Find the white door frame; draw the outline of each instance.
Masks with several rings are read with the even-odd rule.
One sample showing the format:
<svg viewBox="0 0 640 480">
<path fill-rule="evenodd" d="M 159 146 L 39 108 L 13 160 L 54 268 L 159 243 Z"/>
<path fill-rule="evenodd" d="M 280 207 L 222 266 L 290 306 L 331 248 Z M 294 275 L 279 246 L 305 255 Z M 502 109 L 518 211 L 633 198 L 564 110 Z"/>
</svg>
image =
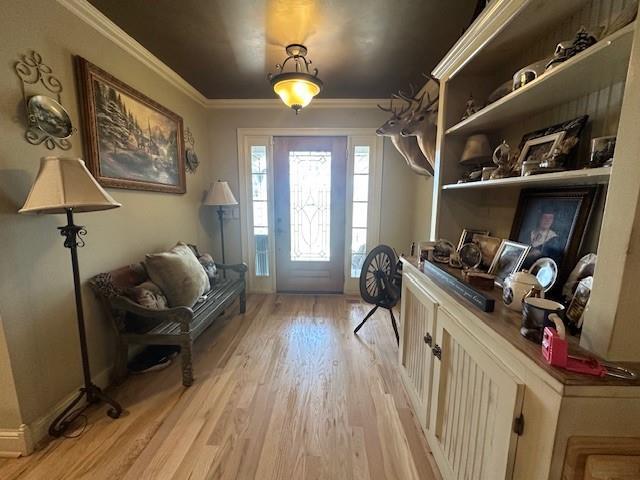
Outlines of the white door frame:
<svg viewBox="0 0 640 480">
<path fill-rule="evenodd" d="M 355 145 L 366 145 L 370 146 L 370 157 L 367 225 L 367 252 L 379 243 L 380 232 L 381 193 L 383 169 L 383 139 L 377 136 L 373 128 L 238 128 L 237 133 L 238 150 L 239 182 L 242 260 L 249 266 L 248 279 L 248 288 L 250 292 L 265 293 L 276 292 L 275 257 L 274 234 L 273 229 L 275 216 L 274 212 L 273 153 L 273 136 L 342 136 L 348 138 L 347 175 L 348 175 L 345 201 L 346 209 L 345 242 L 345 278 L 344 293 L 353 294 L 359 292 L 358 279 L 350 279 L 351 251 L 351 239 L 353 184 L 353 162 Z M 255 277 L 255 248 L 251 236 L 252 216 L 252 194 L 250 181 L 251 169 L 250 147 L 254 145 L 265 145 L 267 152 L 268 216 L 269 254 L 269 277 Z"/>
</svg>

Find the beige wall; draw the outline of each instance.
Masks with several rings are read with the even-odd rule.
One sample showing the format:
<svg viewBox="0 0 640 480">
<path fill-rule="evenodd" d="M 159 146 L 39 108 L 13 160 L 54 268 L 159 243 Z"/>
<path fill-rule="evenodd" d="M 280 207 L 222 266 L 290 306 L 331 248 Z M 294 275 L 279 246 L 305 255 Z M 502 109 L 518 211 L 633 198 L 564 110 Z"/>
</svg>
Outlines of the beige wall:
<svg viewBox="0 0 640 480">
<path fill-rule="evenodd" d="M 314 107 L 312 104 L 296 116 L 292 111 L 278 105 L 276 108 L 255 108 L 251 109 L 239 108 L 211 110 L 209 129 L 211 137 L 213 168 L 212 177 L 227 180 L 236 196 L 238 192 L 238 171 L 237 128 L 376 128 L 386 120 L 386 114 L 375 108 L 359 108 L 347 109 Z M 415 176 L 406 166 L 405 162 L 389 141 L 385 138 L 384 148 L 381 220 L 381 242 L 389 244 L 399 251 L 408 253 L 413 234 L 413 207 L 415 203 Z M 240 220 L 229 219 L 225 224 L 225 244 L 227 261 L 239 261 L 241 257 L 241 245 Z M 215 241 L 219 238 L 219 233 L 216 225 Z M 430 211 L 430 204 L 425 207 Z"/>
<path fill-rule="evenodd" d="M 180 239 L 202 245 L 206 251 L 217 247 L 218 231 L 213 211 L 200 206 L 202 196 L 210 181 L 219 178 L 228 179 L 234 192 L 238 193 L 237 128 L 279 127 L 374 128 L 383 122 L 385 114 L 374 109 L 335 109 L 309 108 L 297 116 L 286 108 L 207 110 L 59 5 L 51 0 L 0 0 L 2 39 L 0 57 L 4 72 L 0 77 L 0 241 L 3 253 L 0 262 L 0 403 L 0 428 L 16 428 L 22 423 L 29 424 L 43 418 L 81 385 L 81 373 L 69 255 L 56 228 L 64 223 L 62 216 L 25 216 L 17 214 L 35 177 L 41 156 L 63 152 L 30 145 L 24 139 L 24 114 L 19 80 L 12 69 L 19 56 L 35 48 L 63 83 L 62 101 L 81 132 L 73 66 L 73 55 L 80 55 L 182 116 L 196 138 L 196 149 L 202 163 L 197 175 L 187 175 L 187 195 L 175 195 L 111 189 L 110 193 L 124 206 L 120 209 L 78 215 L 77 221 L 87 226 L 87 246 L 79 251 L 92 371 L 95 377 L 111 367 L 114 336 L 85 281 L 97 273 L 140 260 L 145 253 L 166 248 Z M 410 242 L 424 237 L 415 233 L 416 203 L 427 213 L 431 206 L 424 204 L 424 179 L 416 179 L 389 142 L 385 142 L 381 222 L 381 241 L 407 253 Z M 227 229 L 228 261 L 240 260 L 240 229 L 238 220 L 230 220 Z M 81 136 L 79 132 L 71 138 L 73 147 L 66 155 L 83 156 Z"/>
<path fill-rule="evenodd" d="M 17 428 L 22 424 L 17 393 L 16 391 L 12 368 L 3 327 L 3 322 L 0 316 L 0 422 L 0 429 L 5 428 Z"/>
<path fill-rule="evenodd" d="M 52 0 L 1 0 L 0 30 L 3 36 L 0 46 L 0 199 L 0 310 L 21 409 L 20 419 L 0 409 L 0 427 L 17 427 L 16 422 L 30 423 L 45 414 L 80 385 L 81 375 L 69 255 L 56 228 L 64 222 L 63 216 L 23 216 L 16 213 L 24 201 L 37 171 L 40 157 L 49 154 L 61 154 L 61 150 L 49 151 L 43 146 L 33 146 L 24 141 L 24 113 L 19 80 L 12 70 L 19 55 L 35 48 L 63 83 L 62 101 L 69 111 L 74 124 L 80 129 L 78 103 L 75 91 L 72 55 L 81 55 L 180 115 L 193 132 L 197 142 L 197 150 L 204 164 L 196 175 L 187 175 L 187 195 L 177 195 L 118 190 L 109 191 L 124 206 L 120 209 L 78 215 L 77 221 L 87 226 L 86 247 L 79 251 L 82 280 L 99 272 L 140 260 L 144 253 L 165 248 L 180 239 L 206 245 L 210 237 L 206 230 L 208 217 L 201 214 L 199 205 L 210 174 L 206 123 L 207 111 Z M 96 305 L 91 292 L 85 287 L 84 295 L 91 361 L 94 376 L 111 365 L 113 335 Z M 82 156 L 81 134 L 71 137 L 73 147 L 69 155 Z"/>
</svg>

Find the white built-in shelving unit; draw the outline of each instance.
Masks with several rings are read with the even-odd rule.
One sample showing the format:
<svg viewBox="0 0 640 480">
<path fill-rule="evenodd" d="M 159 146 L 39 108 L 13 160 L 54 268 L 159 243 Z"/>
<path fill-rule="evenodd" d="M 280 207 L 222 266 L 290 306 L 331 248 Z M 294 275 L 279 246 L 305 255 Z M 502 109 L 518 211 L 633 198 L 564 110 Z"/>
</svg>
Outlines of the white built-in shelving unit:
<svg viewBox="0 0 640 480">
<path fill-rule="evenodd" d="M 634 3 L 630 0 L 493 0 L 432 72 L 440 82 L 431 239 L 445 238 L 456 243 L 463 229 L 489 230 L 494 237 L 509 238 L 521 191 L 532 188 L 598 186 L 598 194 L 579 255 L 595 251 L 598 256 L 590 302 L 585 315 L 582 335 L 572 343 L 571 350 L 580 355 L 594 354 L 609 360 L 631 362 L 631 368 L 640 369 L 640 297 L 637 286 L 640 270 L 640 41 L 636 21 L 608 35 L 590 48 L 548 71 L 530 83 L 461 121 L 470 94 L 479 103 L 522 68 L 551 55 L 559 42 L 573 39 L 581 25 L 590 30 L 609 24 L 619 11 Z M 406 258 L 403 273 L 402 310 L 399 357 L 401 378 L 443 478 L 519 479 L 583 479 L 573 474 L 584 469 L 585 454 L 581 460 L 569 449 L 575 439 L 589 437 L 588 451 L 618 453 L 609 437 L 640 437 L 640 381 L 613 381 L 573 374 L 547 365 L 538 346 L 519 335 L 521 316 L 503 306 L 501 289 L 487 293 L 497 301 L 495 311 L 485 314 L 417 264 Z M 495 147 L 505 140 L 515 149 L 525 134 L 585 115 L 590 116 L 578 148 L 576 170 L 457 184 L 466 168 L 458 164 L 468 135 L 485 133 Z M 617 135 L 613 166 L 587 169 L 590 138 Z M 433 81 L 423 88 L 435 88 Z"/>
</svg>

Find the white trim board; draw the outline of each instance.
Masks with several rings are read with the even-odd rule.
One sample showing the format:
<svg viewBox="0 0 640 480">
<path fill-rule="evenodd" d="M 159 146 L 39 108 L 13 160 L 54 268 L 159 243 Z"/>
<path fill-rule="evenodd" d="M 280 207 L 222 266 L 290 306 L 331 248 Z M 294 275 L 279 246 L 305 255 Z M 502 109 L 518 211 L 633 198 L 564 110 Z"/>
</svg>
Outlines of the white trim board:
<svg viewBox="0 0 640 480">
<path fill-rule="evenodd" d="M 29 426 L 22 424 L 18 429 L 0 429 L 0 458 L 15 458 L 28 455 L 33 451 L 33 443 L 31 433 Z"/>
<path fill-rule="evenodd" d="M 206 97 L 168 66 L 86 0 L 56 0 L 59 4 L 75 15 L 81 20 L 128 53 L 203 107 L 207 109 L 267 108 L 286 108 L 278 98 L 260 99 L 210 99 Z M 344 99 L 320 98 L 314 100 L 307 108 L 376 108 L 377 104 L 386 103 L 389 99 Z"/>
</svg>

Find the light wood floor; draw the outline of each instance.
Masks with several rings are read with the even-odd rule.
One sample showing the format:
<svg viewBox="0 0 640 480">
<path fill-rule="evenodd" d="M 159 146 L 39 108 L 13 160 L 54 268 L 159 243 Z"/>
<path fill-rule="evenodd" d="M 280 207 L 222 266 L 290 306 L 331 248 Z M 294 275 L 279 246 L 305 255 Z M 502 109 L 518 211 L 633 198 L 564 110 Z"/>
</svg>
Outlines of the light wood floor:
<svg viewBox="0 0 640 480">
<path fill-rule="evenodd" d="M 237 307 L 196 341 L 194 386 L 183 389 L 177 362 L 166 370 L 129 378 L 122 386 L 111 391 L 127 410 L 127 414 L 115 422 L 104 415 L 104 406 L 89 412 L 89 425 L 80 438 L 54 440 L 29 457 L 15 460 L 0 459 L 0 479 L 65 479 L 257 479 L 261 480 L 348 479 L 430 480 L 441 477 L 433 473 L 431 456 L 402 387 L 396 365 L 397 347 L 386 311 L 377 313 L 355 337 L 351 331 L 370 306 L 343 296 L 279 295 L 250 295 L 246 315 L 237 315 Z"/>
</svg>

